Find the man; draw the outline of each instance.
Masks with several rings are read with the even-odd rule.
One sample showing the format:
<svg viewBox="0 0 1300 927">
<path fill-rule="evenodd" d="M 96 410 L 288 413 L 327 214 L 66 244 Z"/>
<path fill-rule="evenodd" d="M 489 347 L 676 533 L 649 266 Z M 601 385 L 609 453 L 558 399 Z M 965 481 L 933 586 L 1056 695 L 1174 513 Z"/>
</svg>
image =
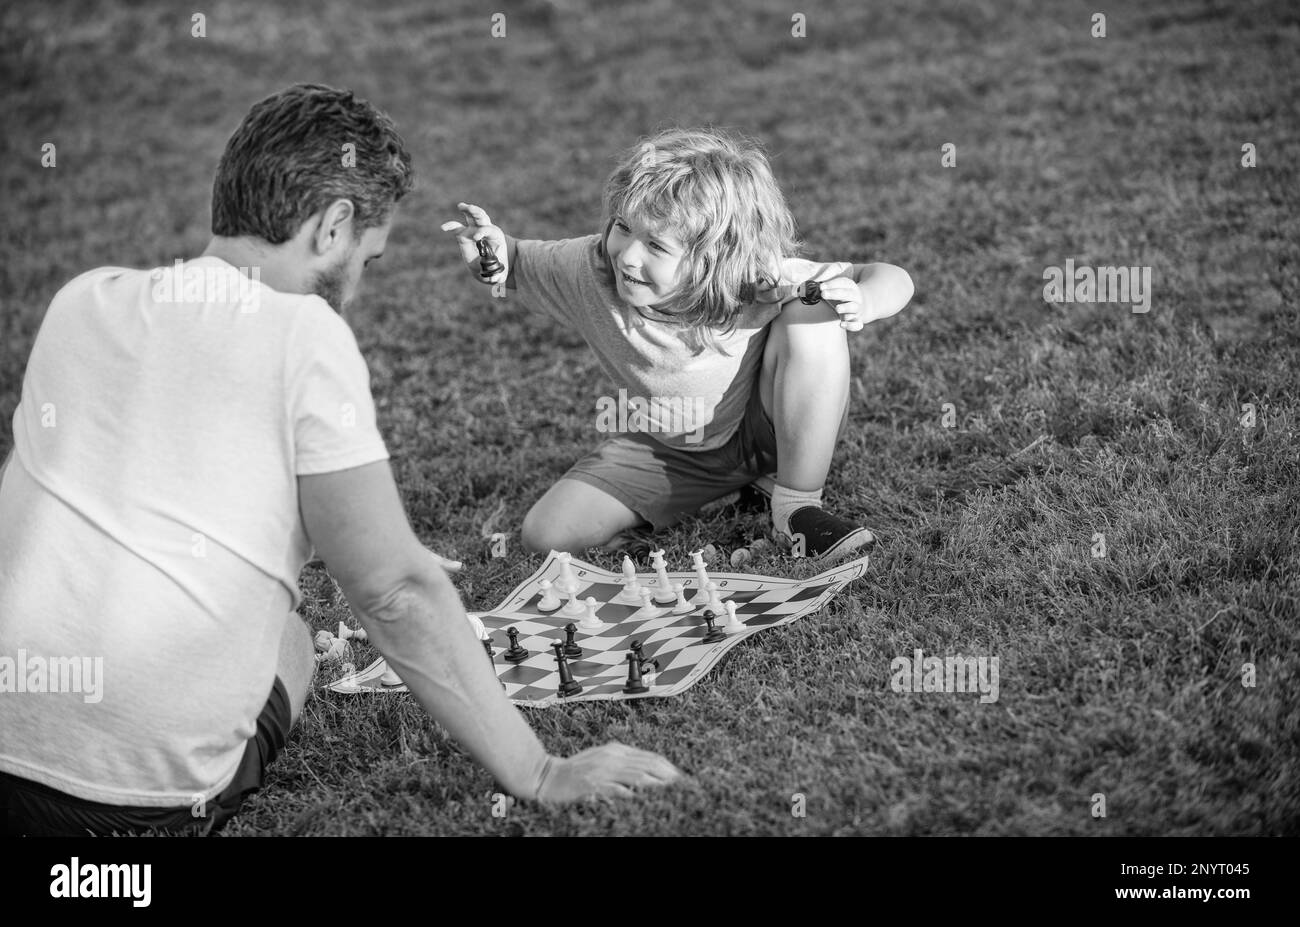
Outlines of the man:
<svg viewBox="0 0 1300 927">
<path fill-rule="evenodd" d="M 499 688 L 440 561 L 418 542 L 407 522 L 375 422 L 368 371 L 340 311 L 354 296 L 364 267 L 383 253 L 397 203 L 412 187 L 410 159 L 389 118 L 347 92 L 299 84 L 256 104 L 227 144 L 213 187 L 213 239 L 201 257 L 152 272 L 105 267 L 79 276 L 55 295 L 35 341 L 14 419 L 14 447 L 0 473 L 0 817 L 8 833 L 65 834 L 218 829 L 260 783 L 306 701 L 314 664 L 307 628 L 297 615 L 297 574 L 314 547 L 342 587 L 355 614 L 423 707 L 516 797 L 560 802 L 670 782 L 680 774 L 658 755 L 611 743 L 566 759 L 550 756 Z"/>
</svg>

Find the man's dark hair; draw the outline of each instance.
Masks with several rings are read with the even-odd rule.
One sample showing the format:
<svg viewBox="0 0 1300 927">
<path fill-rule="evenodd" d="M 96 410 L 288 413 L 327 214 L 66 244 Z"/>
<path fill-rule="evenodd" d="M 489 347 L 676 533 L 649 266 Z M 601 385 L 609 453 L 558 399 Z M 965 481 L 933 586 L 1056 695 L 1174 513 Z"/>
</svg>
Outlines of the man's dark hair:
<svg viewBox="0 0 1300 927">
<path fill-rule="evenodd" d="M 212 205 L 212 233 L 218 236 L 256 236 L 276 245 L 291 239 L 304 221 L 337 199 L 347 199 L 353 202 L 355 235 L 387 221 L 395 205 L 413 186 L 411 159 L 390 118 L 367 102 L 355 98 L 351 92 L 312 84 L 296 84 L 255 104 L 227 143 L 214 179 Z"/>
</svg>

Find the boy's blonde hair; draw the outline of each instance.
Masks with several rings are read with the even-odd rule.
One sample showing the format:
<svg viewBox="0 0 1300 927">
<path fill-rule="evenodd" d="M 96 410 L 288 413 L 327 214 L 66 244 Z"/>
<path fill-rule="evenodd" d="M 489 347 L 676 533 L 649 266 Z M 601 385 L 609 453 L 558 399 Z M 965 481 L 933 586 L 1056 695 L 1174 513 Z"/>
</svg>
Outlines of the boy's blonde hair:
<svg viewBox="0 0 1300 927">
<path fill-rule="evenodd" d="M 756 288 L 775 286 L 779 280 L 781 259 L 798 254 L 795 224 L 761 147 L 746 137 L 711 128 L 689 129 L 676 128 L 662 131 L 628 150 L 606 182 L 603 199 L 605 217 L 602 248 L 616 216 L 669 232 L 685 245 L 676 289 L 655 310 L 675 316 L 696 330 L 707 344 L 716 345 L 713 333 L 731 331 L 742 307 L 753 301 Z"/>
</svg>

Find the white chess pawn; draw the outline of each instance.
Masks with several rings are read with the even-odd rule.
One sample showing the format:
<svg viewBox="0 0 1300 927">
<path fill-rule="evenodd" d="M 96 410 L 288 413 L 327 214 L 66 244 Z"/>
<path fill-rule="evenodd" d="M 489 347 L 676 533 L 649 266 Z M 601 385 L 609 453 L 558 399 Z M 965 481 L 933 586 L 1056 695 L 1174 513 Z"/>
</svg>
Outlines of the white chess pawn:
<svg viewBox="0 0 1300 927">
<path fill-rule="evenodd" d="M 722 626 L 728 631 L 742 629 L 746 627 L 744 622 L 737 616 L 735 601 L 729 600 L 724 602 L 726 614 L 726 620 Z"/>
<path fill-rule="evenodd" d="M 384 686 L 390 686 L 388 687 L 403 685 L 402 681 L 395 671 L 385 661 L 385 669 L 380 678 L 380 683 Z"/>
<path fill-rule="evenodd" d="M 596 630 L 604 627 L 604 623 L 600 619 L 597 614 L 599 604 L 596 598 L 592 597 L 587 597 L 585 601 L 585 612 L 583 617 L 577 626 L 585 630 Z"/>
<path fill-rule="evenodd" d="M 556 593 L 553 583 L 550 580 L 542 579 L 539 584 L 542 591 L 542 596 L 537 606 L 540 611 L 547 612 L 551 612 L 561 607 L 562 601 Z"/>
<path fill-rule="evenodd" d="M 682 584 L 674 583 L 673 588 L 675 596 L 675 604 L 672 609 L 673 614 L 679 615 L 686 614 L 694 610 L 694 607 L 687 601 Z"/>
</svg>

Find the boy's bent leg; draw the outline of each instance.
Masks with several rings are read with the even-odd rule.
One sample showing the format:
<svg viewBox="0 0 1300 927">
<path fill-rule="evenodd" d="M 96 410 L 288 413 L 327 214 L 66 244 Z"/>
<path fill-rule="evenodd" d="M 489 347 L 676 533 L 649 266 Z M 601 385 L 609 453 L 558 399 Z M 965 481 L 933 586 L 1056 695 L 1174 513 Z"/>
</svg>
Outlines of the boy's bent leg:
<svg viewBox="0 0 1300 927">
<path fill-rule="evenodd" d="M 521 530 L 523 545 L 533 553 L 544 554 L 552 550 L 576 553 L 607 542 L 621 531 L 640 525 L 645 520 L 613 495 L 587 482 L 563 477 L 554 484 L 526 515 Z"/>
<path fill-rule="evenodd" d="M 777 475 L 771 494 L 773 525 L 779 535 L 794 544 L 801 538 L 806 555 L 830 561 L 876 542 L 871 531 L 822 510 L 821 497 L 836 444 L 847 420 L 850 366 L 846 332 L 839 327 L 837 313 L 825 303 L 812 307 L 790 306 L 771 324 L 759 384 L 759 396 L 773 426 L 777 455 Z"/>
<path fill-rule="evenodd" d="M 811 307 L 789 306 L 770 325 L 759 385 L 763 407 L 772 420 L 776 433 L 778 470 L 776 483 L 799 492 L 814 492 L 824 487 L 837 440 L 848 412 L 850 363 L 846 332 L 839 326 L 839 317 L 830 306 L 824 303 Z"/>
</svg>

